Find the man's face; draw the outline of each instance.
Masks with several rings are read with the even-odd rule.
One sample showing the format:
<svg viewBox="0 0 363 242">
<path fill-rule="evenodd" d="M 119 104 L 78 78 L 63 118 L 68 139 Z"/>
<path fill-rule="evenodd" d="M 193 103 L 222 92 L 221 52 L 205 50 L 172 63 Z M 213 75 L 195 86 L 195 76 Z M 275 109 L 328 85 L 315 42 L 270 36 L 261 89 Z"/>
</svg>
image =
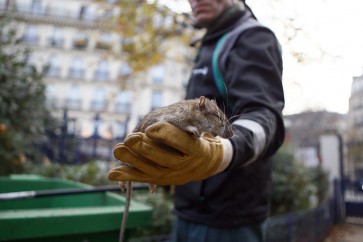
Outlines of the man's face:
<svg viewBox="0 0 363 242">
<path fill-rule="evenodd" d="M 196 19 L 197 24 L 198 24 L 204 27 L 208 27 L 223 11 L 226 7 L 230 6 L 235 1 L 233 0 L 189 0 L 190 5 L 193 13 Z"/>
</svg>

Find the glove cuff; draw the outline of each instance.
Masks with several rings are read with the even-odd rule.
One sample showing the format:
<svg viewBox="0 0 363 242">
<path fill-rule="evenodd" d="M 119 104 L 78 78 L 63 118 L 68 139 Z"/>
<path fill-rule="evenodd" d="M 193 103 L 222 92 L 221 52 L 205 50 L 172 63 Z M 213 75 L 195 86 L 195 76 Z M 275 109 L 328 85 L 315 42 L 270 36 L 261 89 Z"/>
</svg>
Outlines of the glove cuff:
<svg viewBox="0 0 363 242">
<path fill-rule="evenodd" d="M 232 160 L 233 154 L 233 148 L 232 144 L 228 139 L 220 138 L 220 141 L 222 145 L 223 149 L 223 153 L 222 160 L 218 168 L 214 171 L 213 175 L 215 175 L 222 172 L 223 171 L 229 166 Z"/>
</svg>

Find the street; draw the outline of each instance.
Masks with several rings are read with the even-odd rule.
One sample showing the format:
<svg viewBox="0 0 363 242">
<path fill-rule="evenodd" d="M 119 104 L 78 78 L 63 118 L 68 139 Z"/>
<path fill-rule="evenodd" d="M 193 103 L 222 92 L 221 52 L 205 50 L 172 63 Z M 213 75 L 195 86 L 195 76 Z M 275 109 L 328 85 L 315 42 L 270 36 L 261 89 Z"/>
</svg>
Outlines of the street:
<svg viewBox="0 0 363 242">
<path fill-rule="evenodd" d="M 331 229 L 330 234 L 328 238 L 323 241 L 326 242 L 363 242 L 363 223 L 344 223 L 346 224 L 336 225 Z"/>
</svg>

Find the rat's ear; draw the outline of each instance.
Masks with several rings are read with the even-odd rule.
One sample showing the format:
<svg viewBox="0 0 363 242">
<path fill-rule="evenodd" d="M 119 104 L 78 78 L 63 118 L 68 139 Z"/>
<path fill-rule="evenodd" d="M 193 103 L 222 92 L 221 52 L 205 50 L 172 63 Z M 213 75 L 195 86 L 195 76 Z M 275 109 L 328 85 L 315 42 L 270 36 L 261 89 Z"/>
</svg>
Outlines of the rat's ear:
<svg viewBox="0 0 363 242">
<path fill-rule="evenodd" d="M 204 95 L 203 97 L 202 95 L 199 99 L 199 103 L 198 107 L 201 112 L 203 110 L 206 109 L 206 103 Z"/>
</svg>

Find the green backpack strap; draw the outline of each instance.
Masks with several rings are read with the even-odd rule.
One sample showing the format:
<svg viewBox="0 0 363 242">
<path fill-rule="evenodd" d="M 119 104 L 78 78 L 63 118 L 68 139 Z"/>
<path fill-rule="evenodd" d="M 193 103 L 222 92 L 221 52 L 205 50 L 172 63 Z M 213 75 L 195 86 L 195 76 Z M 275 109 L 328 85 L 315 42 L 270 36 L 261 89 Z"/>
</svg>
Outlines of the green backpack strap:
<svg viewBox="0 0 363 242">
<path fill-rule="evenodd" d="M 226 84 L 223 73 L 225 72 L 225 63 L 228 57 L 228 53 L 230 52 L 241 33 L 248 29 L 255 27 L 262 27 L 262 25 L 256 20 L 250 17 L 250 14 L 245 14 L 241 19 L 237 21 L 236 26 L 229 32 L 225 34 L 220 37 L 217 43 L 214 51 L 212 55 L 212 71 L 214 78 L 216 86 L 226 105 L 229 110 L 233 111 L 234 107 L 234 103 L 231 102 L 228 97 L 228 92 Z"/>
<path fill-rule="evenodd" d="M 212 56 L 212 68 L 213 74 L 217 88 L 219 92 L 222 96 L 225 102 L 228 103 L 228 96 L 226 88 L 225 83 L 223 76 L 219 67 L 219 57 L 222 47 L 228 36 L 228 34 L 224 34 L 218 41 L 215 49 Z"/>
</svg>

